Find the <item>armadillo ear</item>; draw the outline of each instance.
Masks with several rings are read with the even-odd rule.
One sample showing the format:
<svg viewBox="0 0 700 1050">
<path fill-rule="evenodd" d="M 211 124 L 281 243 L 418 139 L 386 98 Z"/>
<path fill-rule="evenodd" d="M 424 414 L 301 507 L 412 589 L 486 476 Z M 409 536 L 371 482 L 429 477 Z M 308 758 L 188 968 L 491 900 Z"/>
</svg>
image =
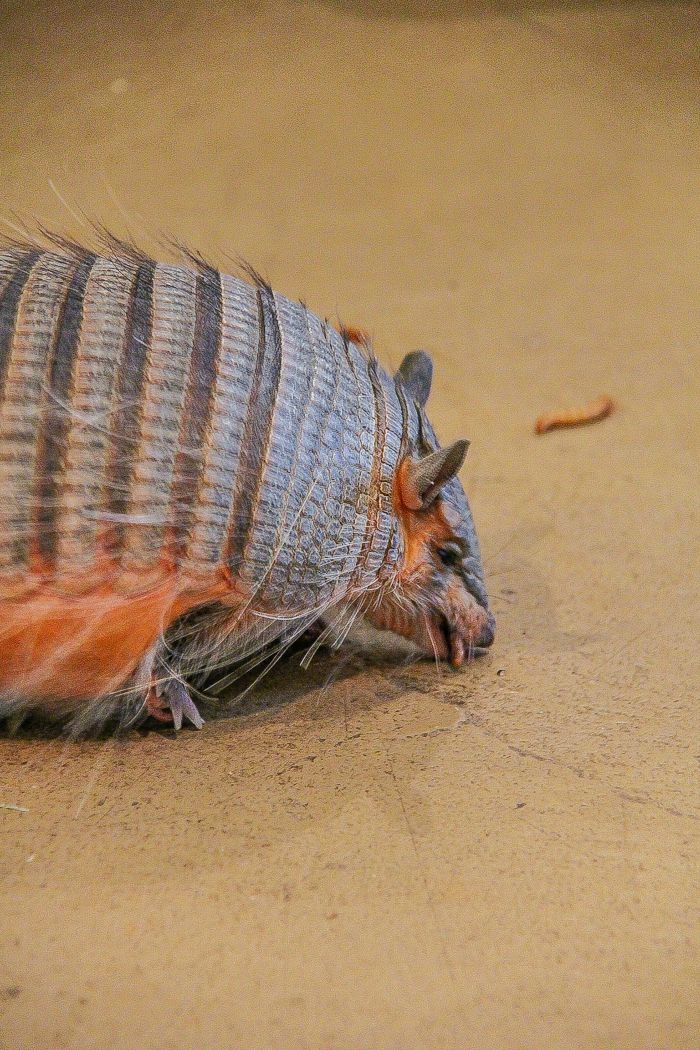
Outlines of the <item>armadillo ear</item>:
<svg viewBox="0 0 700 1050">
<path fill-rule="evenodd" d="M 418 460 L 408 460 L 400 476 L 400 492 L 402 501 L 408 509 L 419 510 L 427 508 L 433 501 L 444 484 L 457 474 L 463 464 L 469 445 L 468 440 L 458 440 L 448 447 L 431 453 Z"/>
<path fill-rule="evenodd" d="M 406 393 L 422 407 L 426 404 L 429 396 L 432 382 L 433 367 L 431 358 L 426 351 L 420 350 L 406 355 L 395 375 L 395 380 L 400 381 Z"/>
</svg>

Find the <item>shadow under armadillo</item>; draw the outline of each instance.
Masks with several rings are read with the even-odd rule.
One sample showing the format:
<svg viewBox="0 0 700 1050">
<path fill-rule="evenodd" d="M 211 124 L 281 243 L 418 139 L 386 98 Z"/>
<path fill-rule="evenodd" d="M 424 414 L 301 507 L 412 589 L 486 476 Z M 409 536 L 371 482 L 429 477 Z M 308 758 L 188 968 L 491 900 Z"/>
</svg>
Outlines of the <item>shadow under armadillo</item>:
<svg viewBox="0 0 700 1050">
<path fill-rule="evenodd" d="M 391 701 L 408 692 L 426 694 L 438 698 L 445 680 L 461 682 L 465 695 L 469 694 L 470 673 L 456 670 L 447 663 L 431 660 L 409 643 L 398 637 L 364 624 L 354 628 L 340 649 L 321 648 L 308 668 L 300 665 L 306 648 L 301 645 L 291 650 L 270 673 L 257 682 L 254 674 L 240 680 L 235 691 L 221 696 L 206 709 L 210 721 L 277 714 L 281 709 L 297 705 L 304 709 L 304 718 L 316 719 L 328 716 L 339 704 L 346 705 L 349 693 L 356 710 L 366 709 Z M 478 661 L 483 666 L 487 650 L 474 649 L 470 668 Z"/>
<path fill-rule="evenodd" d="M 301 665 L 309 644 L 302 640 L 290 648 L 283 658 L 267 673 L 258 670 L 241 677 L 233 688 L 203 704 L 211 721 L 273 712 L 317 693 L 319 707 L 325 697 L 332 703 L 332 689 L 339 684 L 366 674 L 374 674 L 379 679 L 405 671 L 409 665 L 424 660 L 421 653 L 398 637 L 379 632 L 368 626 L 355 627 L 341 648 L 321 647 L 307 667 Z M 386 699 L 385 690 L 375 688 L 371 691 L 380 699 Z"/>
</svg>

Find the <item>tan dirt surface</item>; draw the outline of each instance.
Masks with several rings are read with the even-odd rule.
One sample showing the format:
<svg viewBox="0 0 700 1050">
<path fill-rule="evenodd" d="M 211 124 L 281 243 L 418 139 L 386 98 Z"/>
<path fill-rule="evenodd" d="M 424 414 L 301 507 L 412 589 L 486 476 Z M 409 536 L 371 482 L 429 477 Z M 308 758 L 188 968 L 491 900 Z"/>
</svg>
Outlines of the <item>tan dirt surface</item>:
<svg viewBox="0 0 700 1050">
<path fill-rule="evenodd" d="M 437 359 L 431 413 L 444 439 L 467 435 L 473 443 L 464 474 L 482 539 L 500 633 L 493 651 L 460 674 L 362 649 L 317 661 L 308 676 L 287 664 L 242 712 L 179 735 L 152 732 L 77 744 L 34 734 L 0 737 L 0 805 L 0 838 L 0 1047 L 171 1050 L 504 1050 L 512 1048 L 697 1048 L 700 1044 L 699 539 L 700 7 L 689 3 L 378 3 L 349 0 L 312 4 L 21 2 L 0 4 L 0 214 L 12 223 L 16 212 L 80 236 L 82 210 L 153 248 L 153 235 L 169 230 L 216 258 L 242 253 L 284 292 L 372 332 L 382 360 L 396 366 L 406 350 L 426 345 Z M 603 392 L 617 399 L 617 414 L 595 426 L 534 437 L 532 424 L 542 412 L 584 404 Z"/>
</svg>

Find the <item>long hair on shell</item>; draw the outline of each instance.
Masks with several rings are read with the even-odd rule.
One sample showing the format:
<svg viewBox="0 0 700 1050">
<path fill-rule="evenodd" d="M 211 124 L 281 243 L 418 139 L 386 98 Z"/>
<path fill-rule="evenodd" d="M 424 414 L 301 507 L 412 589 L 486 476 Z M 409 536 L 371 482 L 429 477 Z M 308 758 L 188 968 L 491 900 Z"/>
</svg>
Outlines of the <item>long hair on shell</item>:
<svg viewBox="0 0 700 1050">
<path fill-rule="evenodd" d="M 263 615 L 248 606 L 234 612 L 223 603 L 206 603 L 187 612 L 166 628 L 167 606 L 163 610 L 163 622 L 157 638 L 131 676 L 120 673 L 87 703 L 58 705 L 55 711 L 71 737 L 99 732 L 108 725 L 120 731 L 138 722 L 144 711 L 146 692 L 155 674 L 161 679 L 187 677 L 189 688 L 222 691 L 259 668 L 263 668 L 246 692 L 319 622 L 302 665 L 307 666 L 322 644 L 339 645 L 372 600 L 372 587 L 344 605 L 330 599 L 322 608 L 301 609 L 291 617 Z M 35 223 L 33 229 L 0 236 L 0 249 L 22 255 L 39 251 L 53 252 L 78 264 L 95 258 L 96 253 L 124 267 L 154 265 L 156 261 L 130 238 L 121 237 L 94 221 L 91 225 L 92 245 Z M 37 653 L 35 668 L 14 689 L 0 696 L 0 716 L 17 729 L 28 706 L 27 697 L 50 677 L 52 665 L 58 665 L 72 648 L 77 650 L 81 642 L 113 608 L 115 598 L 109 596 L 92 603 L 90 620 L 78 634 L 47 658 Z M 51 401 L 53 412 L 70 414 L 73 425 L 117 437 L 123 446 L 137 441 L 132 435 L 113 431 L 114 405 L 106 414 L 79 412 L 45 385 L 44 392 Z M 86 510 L 86 518 L 92 517 L 105 527 L 150 524 L 167 526 L 172 523 L 160 514 L 134 514 Z M 178 262 L 199 273 L 218 269 L 203 254 L 171 236 L 162 241 Z M 338 325 L 348 364 L 356 372 L 348 344 L 358 347 L 374 369 L 378 365 L 369 337 L 359 330 Z M 255 286 L 271 293 L 269 281 L 243 259 L 237 259 L 237 269 Z M 337 552 L 329 551 L 327 560 L 329 576 L 334 576 L 334 561 L 343 562 Z M 213 694 L 207 691 L 198 696 L 213 703 Z M 271 552 L 268 572 L 279 552 Z M 0 624 L 0 645 L 6 631 Z M 215 679 L 216 673 L 228 668 L 228 672 Z M 111 483 L 118 489 L 120 482 L 114 478 Z M 184 450 L 195 456 L 197 450 Z"/>
</svg>

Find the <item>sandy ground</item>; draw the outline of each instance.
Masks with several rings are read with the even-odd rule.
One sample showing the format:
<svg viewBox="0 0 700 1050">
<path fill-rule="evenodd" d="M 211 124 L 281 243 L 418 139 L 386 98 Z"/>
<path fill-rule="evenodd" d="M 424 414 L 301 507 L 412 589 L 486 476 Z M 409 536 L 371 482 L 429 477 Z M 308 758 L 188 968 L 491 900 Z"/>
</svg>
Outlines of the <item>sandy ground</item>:
<svg viewBox="0 0 700 1050">
<path fill-rule="evenodd" d="M 0 832 L 0 1047 L 19 1048 L 406 1050 L 414 1048 L 696 1048 L 700 1045 L 698 708 L 699 448 L 700 9 L 696 4 L 504 2 L 495 5 L 343 2 L 300 5 L 35 3 L 2 4 L 0 209 L 81 234 L 79 208 L 152 246 L 152 234 L 169 229 L 223 261 L 223 251 L 245 254 L 280 290 L 372 331 L 383 360 L 395 365 L 407 349 L 430 346 L 438 364 L 431 412 L 445 439 L 466 434 L 474 442 L 464 475 L 481 533 L 500 632 L 494 651 L 460 674 L 363 650 L 319 661 L 307 676 L 288 665 L 243 712 L 178 736 L 157 732 L 76 744 L 34 735 L 0 739 L 0 804 Z M 531 424 L 541 410 L 586 400 L 603 391 L 619 398 L 620 412 L 598 427 L 534 438 Z"/>
</svg>

